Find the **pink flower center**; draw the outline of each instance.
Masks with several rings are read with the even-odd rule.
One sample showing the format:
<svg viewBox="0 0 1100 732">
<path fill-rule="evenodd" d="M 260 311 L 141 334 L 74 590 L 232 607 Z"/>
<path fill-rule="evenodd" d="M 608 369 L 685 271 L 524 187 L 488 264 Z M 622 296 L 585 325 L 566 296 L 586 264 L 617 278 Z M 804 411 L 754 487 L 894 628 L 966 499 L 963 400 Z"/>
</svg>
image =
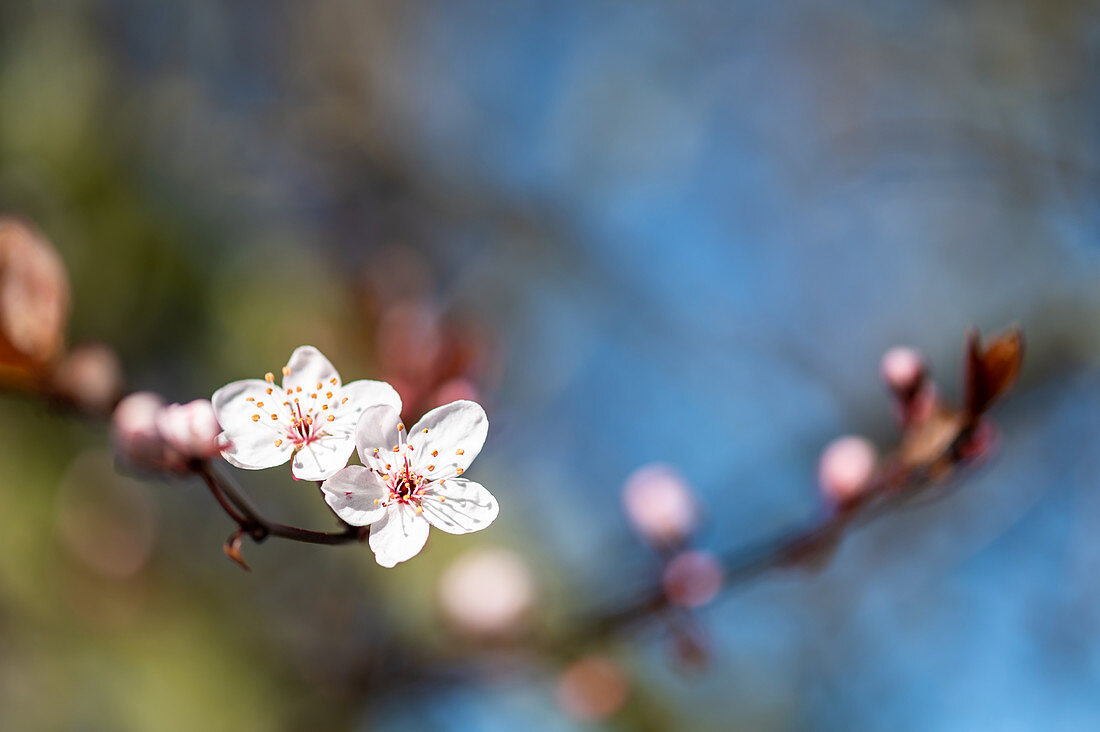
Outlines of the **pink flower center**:
<svg viewBox="0 0 1100 732">
<path fill-rule="evenodd" d="M 390 494 L 388 503 L 396 502 L 412 505 L 418 505 L 424 494 L 426 483 L 425 479 L 420 475 L 411 471 L 409 461 L 406 456 L 403 469 L 397 471 L 389 475 L 389 488 Z"/>
</svg>

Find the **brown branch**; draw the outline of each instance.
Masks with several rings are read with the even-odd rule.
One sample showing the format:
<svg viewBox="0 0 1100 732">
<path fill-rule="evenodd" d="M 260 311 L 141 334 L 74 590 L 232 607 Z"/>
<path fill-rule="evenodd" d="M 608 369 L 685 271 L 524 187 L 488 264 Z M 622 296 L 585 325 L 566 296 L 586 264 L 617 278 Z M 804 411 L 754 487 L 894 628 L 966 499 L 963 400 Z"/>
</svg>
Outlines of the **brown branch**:
<svg viewBox="0 0 1100 732">
<path fill-rule="evenodd" d="M 227 480 L 220 477 L 206 461 L 196 461 L 191 467 L 203 480 L 228 516 L 237 523 L 241 531 L 258 543 L 270 537 L 276 537 L 299 542 L 323 545 L 336 545 L 360 541 L 359 528 L 348 525 L 342 532 L 322 532 L 271 521 L 263 517 L 241 492 Z"/>
</svg>

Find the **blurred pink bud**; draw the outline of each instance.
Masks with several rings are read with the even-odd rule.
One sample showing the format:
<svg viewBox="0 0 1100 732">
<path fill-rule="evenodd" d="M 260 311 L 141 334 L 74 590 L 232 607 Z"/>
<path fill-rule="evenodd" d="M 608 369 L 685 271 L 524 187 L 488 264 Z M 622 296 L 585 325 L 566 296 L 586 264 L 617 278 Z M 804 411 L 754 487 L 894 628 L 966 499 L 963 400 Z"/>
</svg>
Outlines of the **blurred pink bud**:
<svg viewBox="0 0 1100 732">
<path fill-rule="evenodd" d="M 917 350 L 909 347 L 895 347 L 886 352 L 883 356 L 880 363 L 880 371 L 883 380 L 895 393 L 911 395 L 915 392 L 923 380 L 925 373 L 925 367 L 923 358 Z"/>
<path fill-rule="evenodd" d="M 723 582 L 723 571 L 719 560 L 711 553 L 699 551 L 689 551 L 680 554 L 671 560 L 665 568 L 662 578 L 663 585 L 667 596 L 672 603 L 685 607 L 697 607 L 707 604 L 718 594 Z"/>
<path fill-rule="evenodd" d="M 113 437 L 118 455 L 132 467 L 141 469 L 182 470 L 185 466 L 185 461 L 181 455 L 167 445 L 161 435 L 157 424 L 164 402 L 158 395 L 150 392 L 137 392 L 123 398 L 115 409 L 112 418 Z"/>
<path fill-rule="evenodd" d="M 480 549 L 467 552 L 451 563 L 442 576 L 439 587 L 440 603 L 445 616 L 460 629 L 478 636 L 506 636 L 520 628 L 533 607 L 535 598 L 535 585 L 528 566 L 516 553 L 503 549 Z"/>
<path fill-rule="evenodd" d="M 160 436 L 169 447 L 185 457 L 197 459 L 206 459 L 219 454 L 219 437 L 221 430 L 210 401 L 205 399 L 198 399 L 185 404 L 172 404 L 160 409 L 156 419 L 157 426 Z"/>
<path fill-rule="evenodd" d="M 427 380 L 436 369 L 443 341 L 440 319 L 435 309 L 425 303 L 413 300 L 395 302 L 383 312 L 377 331 L 377 347 L 383 373 L 390 377 L 400 375 L 416 381 Z"/>
<path fill-rule="evenodd" d="M 670 466 L 661 464 L 651 464 L 638 469 L 627 478 L 622 495 L 624 509 L 629 520 L 638 532 L 652 542 L 664 545 L 681 543 L 694 529 L 697 522 L 697 511 L 692 490 L 680 473 Z"/>
<path fill-rule="evenodd" d="M 630 687 L 628 679 L 616 663 L 607 657 L 593 654 L 580 659 L 569 666 L 559 680 L 557 698 L 564 710 L 576 719 L 587 721 L 593 721 L 606 719 L 623 707 L 629 695 Z"/>
<path fill-rule="evenodd" d="M 818 469 L 819 485 L 826 498 L 835 503 L 845 503 L 857 497 L 867 486 L 873 475 L 877 460 L 875 447 L 865 438 L 857 436 L 847 436 L 835 440 L 826 447 L 821 456 Z"/>
<path fill-rule="evenodd" d="M 479 401 L 481 397 L 479 391 L 471 380 L 463 378 L 454 378 L 443 383 L 433 394 L 429 400 L 427 407 L 431 408 L 459 400 Z"/>
<path fill-rule="evenodd" d="M 0 217 L 0 357 L 10 364 L 39 366 L 53 360 L 62 350 L 70 303 L 70 285 L 63 261 L 47 239 L 29 226 L 14 218 Z"/>
<path fill-rule="evenodd" d="M 123 379 L 121 363 L 113 350 L 105 345 L 96 343 L 80 344 L 70 350 L 53 374 L 53 384 L 55 391 L 88 412 L 108 413 L 123 390 Z"/>
</svg>

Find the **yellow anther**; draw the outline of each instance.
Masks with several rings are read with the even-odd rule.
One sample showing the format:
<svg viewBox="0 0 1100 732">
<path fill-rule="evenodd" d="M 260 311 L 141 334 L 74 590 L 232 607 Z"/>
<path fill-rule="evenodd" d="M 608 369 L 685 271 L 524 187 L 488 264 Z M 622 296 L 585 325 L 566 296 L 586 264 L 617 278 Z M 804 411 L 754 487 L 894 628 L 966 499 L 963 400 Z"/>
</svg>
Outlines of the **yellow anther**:
<svg viewBox="0 0 1100 732">
<path fill-rule="evenodd" d="M 431 453 L 431 454 L 433 457 L 437 457 L 438 456 L 438 452 L 437 450 L 433 450 Z"/>
<path fill-rule="evenodd" d="M 404 431 L 405 429 L 405 427 L 403 423 L 399 423 L 397 427 L 398 431 Z"/>
<path fill-rule="evenodd" d="M 317 399 L 318 396 L 317 393 L 311 393 L 310 396 L 313 399 Z"/>
<path fill-rule="evenodd" d="M 247 396 L 246 401 L 252 402 L 255 402 L 255 398 L 253 397 L 248 397 Z"/>
<path fill-rule="evenodd" d="M 326 399 L 331 399 L 333 398 L 333 394 L 331 391 L 327 391 L 329 392 L 326 392 Z"/>
<path fill-rule="evenodd" d="M 379 499 L 374 499 L 373 502 L 376 505 L 381 503 L 381 500 Z"/>
<path fill-rule="evenodd" d="M 321 381 L 318 381 L 317 384 L 316 388 L 318 391 L 322 389 L 323 387 L 323 385 Z"/>
<path fill-rule="evenodd" d="M 461 475 L 464 471 L 464 469 L 462 468 L 457 468 L 456 470 L 456 474 Z"/>
<path fill-rule="evenodd" d="M 271 387 L 266 388 L 266 392 L 268 395 L 272 394 L 273 390 Z"/>
<path fill-rule="evenodd" d="M 322 410 L 324 411 L 329 409 L 329 405 L 327 404 L 323 404 L 322 406 Z"/>
<path fill-rule="evenodd" d="M 335 419 L 334 415 L 330 415 L 327 417 L 327 421 L 331 422 Z"/>
<path fill-rule="evenodd" d="M 428 471 L 433 471 L 435 468 L 435 466 L 433 465 L 429 465 L 427 468 Z"/>
<path fill-rule="evenodd" d="M 256 422 L 259 421 L 260 417 L 260 415 L 258 414 L 254 414 L 252 417 L 252 421 Z"/>
<path fill-rule="evenodd" d="M 444 496 L 439 496 L 438 499 L 440 503 L 445 502 L 445 500 L 446 500 Z"/>
<path fill-rule="evenodd" d="M 377 448 L 373 448 L 373 453 L 377 454 L 380 451 L 379 448 L 375 447 Z"/>
<path fill-rule="evenodd" d="M 462 448 L 456 450 L 456 455 L 463 455 L 464 453 L 464 449 L 460 449 Z"/>
<path fill-rule="evenodd" d="M 423 428 L 422 432 L 425 434 L 427 434 L 429 430 L 427 429 L 429 428 Z"/>
<path fill-rule="evenodd" d="M 399 452 L 400 449 L 399 446 L 394 446 L 393 451 L 394 453 Z"/>
<path fill-rule="evenodd" d="M 264 402 L 260 401 L 262 402 L 257 402 L 257 406 L 260 408 L 263 408 L 264 406 Z"/>
<path fill-rule="evenodd" d="M 264 377 L 267 382 L 272 383 L 274 380 L 274 376 L 271 372 L 267 372 Z"/>
<path fill-rule="evenodd" d="M 302 390 L 301 386 L 298 386 L 294 388 L 296 392 L 301 392 Z"/>
<path fill-rule="evenodd" d="M 271 419 L 273 420 L 277 420 L 278 419 L 278 415 L 276 413 L 272 413 L 271 415 Z"/>
<path fill-rule="evenodd" d="M 415 514 L 418 515 L 422 514 L 424 509 L 420 506 L 415 507 Z"/>
<path fill-rule="evenodd" d="M 348 400 L 347 396 L 346 398 L 345 396 L 343 399 L 342 397 L 341 404 L 342 404 L 346 403 Z"/>
<path fill-rule="evenodd" d="M 330 384 L 335 385 L 337 384 L 337 379 L 336 377 L 332 377 L 330 380 Z"/>
<path fill-rule="evenodd" d="M 275 444 L 276 447 L 280 447 L 283 441 L 282 439 L 277 439 L 274 444 Z"/>
<path fill-rule="evenodd" d="M 284 376 L 287 376 L 291 374 L 291 370 L 289 367 L 285 366 L 282 368 L 282 372 Z"/>
<path fill-rule="evenodd" d="M 386 464 L 386 470 L 391 470 L 392 468 L 393 467 L 389 464 Z"/>
</svg>

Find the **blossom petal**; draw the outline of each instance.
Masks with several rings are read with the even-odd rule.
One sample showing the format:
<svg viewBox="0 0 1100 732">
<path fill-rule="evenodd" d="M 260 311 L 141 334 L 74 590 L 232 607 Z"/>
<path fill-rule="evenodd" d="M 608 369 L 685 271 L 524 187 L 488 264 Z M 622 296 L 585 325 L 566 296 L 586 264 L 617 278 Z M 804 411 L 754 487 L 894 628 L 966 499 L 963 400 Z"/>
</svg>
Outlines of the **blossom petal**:
<svg viewBox="0 0 1100 732">
<path fill-rule="evenodd" d="M 350 434 L 343 436 L 327 436 L 305 444 L 295 453 L 292 465 L 292 474 L 297 480 L 320 481 L 330 477 L 346 465 L 354 449 L 354 442 Z"/>
<path fill-rule="evenodd" d="M 373 406 L 384 405 L 391 407 L 399 415 L 402 407 L 401 397 L 389 383 L 383 381 L 359 380 L 344 385 L 339 393 L 342 402 L 333 405 L 338 422 L 350 418 L 353 431 L 363 411 Z M 342 403 L 343 398 L 348 400 Z"/>
<path fill-rule="evenodd" d="M 258 428 L 251 431 L 223 432 L 221 440 L 227 444 L 221 451 L 222 457 L 231 464 L 241 469 L 259 470 L 277 466 L 284 463 L 290 458 L 293 446 L 288 440 L 280 440 L 271 432 L 262 428 Z M 277 439 L 281 444 L 276 445 Z"/>
<path fill-rule="evenodd" d="M 258 412 L 257 401 L 262 401 L 267 395 L 267 389 L 271 386 L 267 382 L 257 379 L 249 379 L 230 383 L 215 392 L 211 400 L 217 419 L 223 430 L 231 431 L 240 427 L 250 429 L 254 427 L 252 416 Z"/>
<path fill-rule="evenodd" d="M 261 380 L 251 379 L 231 383 L 216 391 L 211 400 L 215 414 L 223 431 L 223 441 L 228 444 L 222 451 L 223 457 L 233 465 L 247 469 L 261 469 L 276 466 L 286 462 L 290 454 L 291 446 L 285 439 L 277 445 L 280 435 L 278 430 L 270 425 L 265 418 L 256 419 L 262 410 L 265 416 L 270 405 L 260 406 L 268 396 L 269 383 Z M 282 414 L 284 408 L 280 405 L 269 408 Z"/>
<path fill-rule="evenodd" d="M 365 526 L 381 519 L 386 513 L 387 509 L 376 502 L 381 500 L 389 493 L 374 471 L 360 466 L 348 466 L 327 479 L 321 486 L 326 502 L 341 519 L 354 526 Z"/>
<path fill-rule="evenodd" d="M 423 516 L 430 524 L 443 531 L 453 534 L 465 534 L 486 528 L 494 521 L 498 514 L 499 508 L 496 499 L 480 483 L 460 478 L 451 478 L 439 483 L 432 484 L 420 504 L 423 509 Z"/>
<path fill-rule="evenodd" d="M 416 514 L 412 508 L 404 504 L 390 506 L 382 519 L 370 525 L 369 547 L 375 552 L 376 562 L 385 567 L 392 567 L 415 556 L 423 547 L 429 534 L 429 524 L 423 517 Z"/>
<path fill-rule="evenodd" d="M 392 457 L 395 453 L 394 448 L 400 446 L 400 436 L 398 430 L 400 423 L 400 413 L 394 406 L 387 404 L 379 404 L 365 409 L 360 417 L 356 428 L 355 441 L 360 458 L 365 465 L 383 468 L 387 461 L 392 462 Z"/>
<path fill-rule="evenodd" d="M 294 389 L 299 387 L 307 391 L 317 391 L 319 382 L 324 388 L 340 385 L 340 377 L 333 365 L 319 350 L 312 346 L 301 346 L 293 352 L 286 366 L 287 370 L 282 382 L 284 389 Z"/>
<path fill-rule="evenodd" d="M 446 477 L 458 475 L 466 469 L 480 452 L 487 436 L 488 419 L 483 408 L 474 401 L 459 400 L 434 409 L 425 414 L 409 433 L 408 440 L 413 450 L 413 464 L 415 469 L 427 478 Z"/>
</svg>

